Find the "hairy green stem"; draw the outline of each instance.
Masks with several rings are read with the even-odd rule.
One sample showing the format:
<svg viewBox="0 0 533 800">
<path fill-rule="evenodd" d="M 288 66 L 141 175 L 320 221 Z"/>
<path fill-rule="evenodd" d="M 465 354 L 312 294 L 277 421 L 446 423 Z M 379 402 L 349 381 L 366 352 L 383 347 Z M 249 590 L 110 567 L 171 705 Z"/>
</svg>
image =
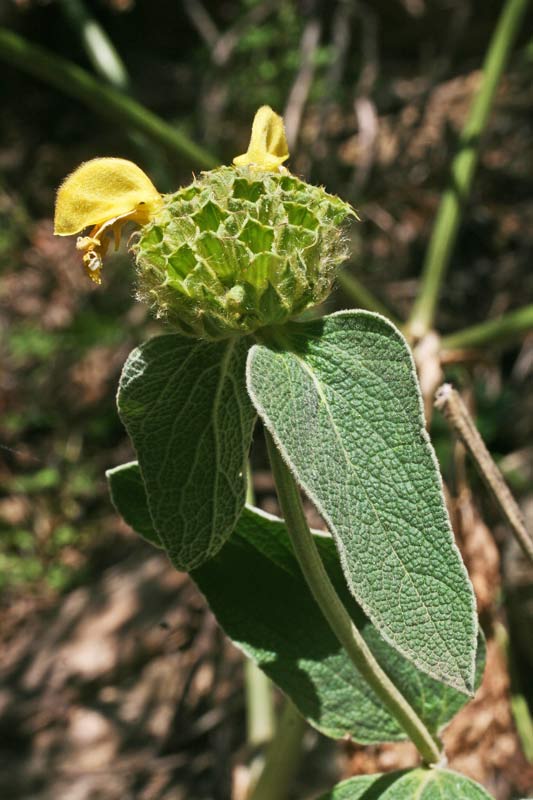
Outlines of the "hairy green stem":
<svg viewBox="0 0 533 800">
<path fill-rule="evenodd" d="M 172 156 L 184 157 L 191 163 L 203 168 L 211 168 L 217 165 L 217 160 L 208 152 L 196 144 L 183 133 L 173 127 L 131 98 L 110 86 L 105 85 L 78 66 L 37 46 L 8 30 L 0 28 L 0 58 L 7 62 L 52 85 L 82 102 L 97 113 L 115 120 L 124 126 L 142 132 L 154 143 L 162 147 Z"/>
<path fill-rule="evenodd" d="M 504 7 L 495 29 L 485 58 L 481 85 L 472 105 L 468 118 L 460 137 L 458 151 L 452 163 L 450 180 L 441 200 L 427 252 L 422 274 L 421 287 L 410 318 L 409 329 L 411 337 L 420 338 L 431 329 L 442 284 L 456 241 L 465 203 L 469 195 L 481 147 L 481 135 L 486 127 L 496 91 L 528 4 L 528 0 L 506 0 Z"/>
<path fill-rule="evenodd" d="M 265 765 L 257 782 L 250 792 L 248 800 L 286 800 L 290 785 L 293 779 L 299 763 L 302 748 L 303 738 L 306 728 L 306 722 L 288 698 L 285 704 L 271 744 L 267 752 Z"/>
<path fill-rule="evenodd" d="M 127 71 L 115 47 L 105 31 L 96 19 L 90 15 L 82 0 L 60 0 L 64 13 L 79 36 L 89 59 L 97 73 L 111 85 L 120 90 L 127 90 L 129 82 Z"/>
<path fill-rule="evenodd" d="M 379 313 L 386 317 L 397 326 L 400 327 L 401 323 L 379 299 L 371 292 L 353 275 L 345 270 L 340 270 L 337 276 L 337 280 L 342 290 L 358 308 L 361 308 Z"/>
<path fill-rule="evenodd" d="M 447 336 L 441 338 L 441 347 L 448 350 L 487 346 L 518 337 L 533 330 L 533 304 L 518 310 L 470 327 Z"/>
<path fill-rule="evenodd" d="M 418 749 L 425 763 L 430 764 L 438 763 L 441 757 L 440 747 L 411 706 L 379 665 L 341 601 L 327 573 L 306 520 L 298 488 L 294 479 L 278 450 L 270 434 L 266 432 L 267 446 L 279 500 L 294 550 L 307 583 L 324 616 L 354 665 Z"/>
</svg>

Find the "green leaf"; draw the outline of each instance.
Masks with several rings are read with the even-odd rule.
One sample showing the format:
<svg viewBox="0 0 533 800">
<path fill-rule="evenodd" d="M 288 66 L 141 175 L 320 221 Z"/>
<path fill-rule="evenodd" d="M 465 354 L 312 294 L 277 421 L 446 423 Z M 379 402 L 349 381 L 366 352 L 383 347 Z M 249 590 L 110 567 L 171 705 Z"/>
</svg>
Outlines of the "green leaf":
<svg viewBox="0 0 533 800">
<path fill-rule="evenodd" d="M 335 637 L 311 595 L 292 550 L 284 522 L 247 508 L 240 518 L 235 535 L 217 556 L 192 574 L 225 632 L 293 701 L 304 717 L 324 734 L 336 739 L 348 735 L 364 744 L 405 739 L 405 734 L 359 674 Z M 383 640 L 347 591 L 334 544 L 330 538 L 317 534 L 317 543 L 329 575 L 354 621 L 378 661 L 430 730 L 436 734 L 466 702 L 465 696 L 420 672 Z M 477 685 L 483 674 L 485 652 L 484 643 L 480 640 Z"/>
<path fill-rule="evenodd" d="M 293 323 L 277 333 L 283 347 L 256 345 L 249 352 L 247 375 L 250 397 L 296 479 L 323 516 L 336 542 L 349 589 L 385 639 L 424 672 L 463 692 L 472 693 L 477 626 L 473 591 L 452 534 L 445 506 L 436 459 L 424 427 L 423 410 L 410 351 L 401 334 L 384 318 L 368 312 L 342 312 L 311 323 Z"/>
<path fill-rule="evenodd" d="M 292 551 L 284 523 L 266 514 L 246 507 L 231 539 L 214 558 L 192 573 L 227 635 L 288 694 L 304 717 L 325 735 L 337 738 L 347 735 L 364 744 L 406 739 L 404 734 L 360 676 L 334 636 L 311 595 Z M 329 537 L 316 533 L 316 541 L 331 579 L 374 655 L 432 732 L 436 733 L 446 725 L 467 701 L 464 695 L 422 674 L 385 642 L 359 608 L 347 590 L 333 542 Z M 134 462 L 107 472 L 116 508 L 136 531 L 144 525 L 148 511 L 145 496 L 145 508 L 141 508 L 142 484 L 137 466 Z M 479 686 L 484 669 L 485 645 L 480 635 L 476 681 Z M 135 486 L 136 500 L 131 504 L 127 491 L 122 491 L 126 473 L 131 473 L 130 486 Z M 143 535 L 149 539 L 156 534 L 145 529 Z"/>
<path fill-rule="evenodd" d="M 248 341 L 243 337 L 216 343 L 194 340 L 172 334 L 152 339 L 131 353 L 124 367 L 118 393 L 119 413 L 134 444 L 147 493 L 149 510 L 156 532 L 177 569 L 190 570 L 215 554 L 232 533 L 245 501 L 245 467 L 255 416 L 245 389 L 244 371 Z"/>
<path fill-rule="evenodd" d="M 124 519 L 139 535 L 158 548 L 164 547 L 160 537 L 156 531 L 148 507 L 146 492 L 138 462 L 130 462 L 106 471 L 106 476 L 108 480 L 112 502 L 116 509 Z"/>
<path fill-rule="evenodd" d="M 415 769 L 408 771 L 395 772 L 381 775 L 358 776 L 340 783 L 318 800 L 416 800 L 465 800 L 493 800 L 492 796 L 488 794 L 482 786 L 459 774 L 448 770 L 436 769 Z"/>
</svg>

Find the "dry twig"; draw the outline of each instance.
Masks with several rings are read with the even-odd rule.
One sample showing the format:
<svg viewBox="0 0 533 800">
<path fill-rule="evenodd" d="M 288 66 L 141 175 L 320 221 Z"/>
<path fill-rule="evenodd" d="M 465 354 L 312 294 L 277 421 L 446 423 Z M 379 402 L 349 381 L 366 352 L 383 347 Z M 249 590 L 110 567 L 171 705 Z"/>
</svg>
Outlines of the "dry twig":
<svg viewBox="0 0 533 800">
<path fill-rule="evenodd" d="M 523 516 L 500 471 L 493 460 L 470 415 L 459 393 L 449 384 L 445 383 L 438 389 L 435 399 L 435 405 L 444 415 L 451 426 L 467 448 L 479 471 L 494 497 L 502 513 L 509 524 L 517 540 L 526 556 L 533 562 L 533 542 L 525 526 Z"/>
</svg>

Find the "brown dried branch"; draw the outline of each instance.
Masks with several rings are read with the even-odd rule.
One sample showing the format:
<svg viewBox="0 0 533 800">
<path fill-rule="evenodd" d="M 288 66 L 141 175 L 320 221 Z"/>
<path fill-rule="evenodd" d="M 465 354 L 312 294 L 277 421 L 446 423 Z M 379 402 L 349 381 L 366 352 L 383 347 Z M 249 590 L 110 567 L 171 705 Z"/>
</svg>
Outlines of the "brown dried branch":
<svg viewBox="0 0 533 800">
<path fill-rule="evenodd" d="M 507 485 L 500 471 L 493 460 L 480 435 L 459 393 L 449 384 L 443 384 L 437 391 L 435 399 L 435 406 L 442 412 L 453 429 L 465 445 L 504 516 L 512 530 L 525 555 L 533 562 L 533 542 L 526 528 L 522 513 Z"/>
</svg>

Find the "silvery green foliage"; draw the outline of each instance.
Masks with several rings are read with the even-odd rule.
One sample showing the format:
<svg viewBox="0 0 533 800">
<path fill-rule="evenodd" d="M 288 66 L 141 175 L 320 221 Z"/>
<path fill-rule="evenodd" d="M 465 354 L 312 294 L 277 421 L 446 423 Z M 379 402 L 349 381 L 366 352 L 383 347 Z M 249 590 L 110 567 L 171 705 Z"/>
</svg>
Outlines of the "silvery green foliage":
<svg viewBox="0 0 533 800">
<path fill-rule="evenodd" d="M 127 524 L 139 535 L 148 542 L 158 548 L 164 549 L 161 538 L 155 529 L 153 521 L 149 510 L 146 489 L 143 481 L 138 462 L 133 461 L 110 469 L 106 471 L 111 498 L 115 508 L 121 515 Z"/>
<path fill-rule="evenodd" d="M 471 780 L 452 771 L 441 769 L 415 769 L 402 772 L 396 772 L 380 775 L 368 775 L 356 777 L 340 783 L 330 792 L 323 796 L 318 800 L 494 800 L 483 787 Z"/>
<path fill-rule="evenodd" d="M 349 736 L 358 743 L 367 744 L 406 739 L 405 733 L 365 682 L 333 634 L 312 596 L 293 554 L 284 523 L 269 515 L 246 507 L 232 536 L 218 554 L 191 573 L 218 621 L 232 641 L 246 653 L 291 699 L 302 715 L 323 734 L 335 738 Z M 348 593 L 332 539 L 316 533 L 315 540 L 334 586 L 373 654 L 431 732 L 437 734 L 468 700 L 464 695 L 424 675 L 383 641 L 376 629 L 362 613 Z M 134 462 L 109 471 L 108 476 L 114 504 L 133 528 L 156 546 L 162 545 L 150 524 L 146 496 L 138 465 Z M 481 680 L 485 658 L 484 642 L 480 635 L 477 658 L 476 687 Z"/>
<path fill-rule="evenodd" d="M 411 353 L 401 334 L 383 317 L 367 312 L 342 312 L 308 323 L 292 323 L 283 330 L 281 343 L 254 345 L 249 353 L 247 371 L 248 389 L 255 406 L 296 480 L 319 510 L 335 540 L 349 589 L 386 641 L 427 674 L 463 692 L 472 693 L 477 625 L 473 590 L 454 540 L 446 510 L 437 462 L 425 428 L 422 405 Z"/>
<path fill-rule="evenodd" d="M 211 339 L 252 332 L 261 327 L 279 324 L 324 300 L 331 290 L 335 267 L 346 258 L 346 248 L 342 233 L 342 222 L 355 213 L 349 205 L 318 187 L 309 185 L 283 170 L 276 172 L 249 167 L 222 167 L 202 174 L 191 185 L 165 197 L 164 207 L 143 230 L 133 248 L 138 266 L 138 294 L 159 316 L 166 319 L 183 334 Z"/>
<path fill-rule="evenodd" d="M 156 531 L 176 568 L 189 571 L 215 554 L 231 534 L 244 505 L 246 464 L 255 415 L 245 389 L 244 370 L 248 345 L 244 336 L 213 344 L 172 334 L 151 339 L 131 353 L 123 369 L 117 398 L 119 413 L 135 448 L 147 494 L 149 513 Z M 146 515 L 139 533 L 144 533 L 149 519 Z"/>
</svg>

